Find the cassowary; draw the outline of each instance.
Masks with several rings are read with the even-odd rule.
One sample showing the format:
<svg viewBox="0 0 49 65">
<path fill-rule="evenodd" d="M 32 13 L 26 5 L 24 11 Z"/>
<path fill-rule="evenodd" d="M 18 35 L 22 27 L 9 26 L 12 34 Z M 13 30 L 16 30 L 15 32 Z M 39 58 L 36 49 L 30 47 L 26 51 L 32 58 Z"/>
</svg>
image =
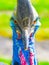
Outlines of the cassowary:
<svg viewBox="0 0 49 65">
<path fill-rule="evenodd" d="M 30 2 L 30 0 L 17 0 L 17 6 L 12 16 L 10 22 L 11 20 L 10 24 L 12 28 L 13 32 L 13 60 L 12 65 L 37 65 L 37 61 L 35 53 L 34 42 L 34 35 L 36 31 L 39 27 L 41 25 L 39 21 L 39 17 L 36 11 Z"/>
</svg>

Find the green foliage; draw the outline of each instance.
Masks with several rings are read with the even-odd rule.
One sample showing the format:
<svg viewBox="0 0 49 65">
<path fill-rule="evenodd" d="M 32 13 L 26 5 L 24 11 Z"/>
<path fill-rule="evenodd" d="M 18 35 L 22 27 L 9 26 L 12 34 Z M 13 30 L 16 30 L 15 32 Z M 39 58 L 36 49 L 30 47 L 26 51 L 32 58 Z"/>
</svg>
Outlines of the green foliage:
<svg viewBox="0 0 49 65">
<path fill-rule="evenodd" d="M 37 64 L 42 65 L 49 65 L 49 62 L 40 62 Z"/>
<path fill-rule="evenodd" d="M 8 27 L 9 25 L 10 16 L 5 14 L 1 14 L 3 15 L 0 15 L 0 27 L 1 29 L 3 25 L 3 27 Z"/>
<path fill-rule="evenodd" d="M 15 5 L 16 5 L 16 0 L 0 0 L 0 10 L 13 10 Z"/>
<path fill-rule="evenodd" d="M 12 32 L 10 26 L 10 20 L 11 16 L 6 14 L 2 14 L 1 16 L 0 14 L 0 36 L 8 37 L 11 38 L 12 34 Z M 4 33 L 3 34 L 3 32 L 4 32 Z"/>
<path fill-rule="evenodd" d="M 2 62 L 9 65 L 11 64 L 11 60 L 10 59 L 0 58 L 0 62 Z"/>
</svg>

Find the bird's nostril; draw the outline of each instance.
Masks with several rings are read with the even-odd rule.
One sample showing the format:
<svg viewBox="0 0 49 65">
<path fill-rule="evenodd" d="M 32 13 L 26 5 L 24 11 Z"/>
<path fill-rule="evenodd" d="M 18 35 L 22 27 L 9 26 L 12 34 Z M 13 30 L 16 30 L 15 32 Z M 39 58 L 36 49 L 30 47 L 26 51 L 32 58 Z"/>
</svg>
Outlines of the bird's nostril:
<svg viewBox="0 0 49 65">
<path fill-rule="evenodd" d="M 24 27 L 24 30 L 28 30 L 28 27 Z"/>
</svg>

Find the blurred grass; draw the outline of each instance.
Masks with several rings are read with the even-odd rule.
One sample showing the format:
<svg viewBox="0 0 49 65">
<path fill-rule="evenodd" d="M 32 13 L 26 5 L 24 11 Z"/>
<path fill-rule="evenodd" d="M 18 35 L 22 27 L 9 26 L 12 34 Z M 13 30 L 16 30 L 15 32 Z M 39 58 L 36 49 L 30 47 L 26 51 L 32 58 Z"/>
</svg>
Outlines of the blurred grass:
<svg viewBox="0 0 49 65">
<path fill-rule="evenodd" d="M 10 59 L 2 58 L 0 58 L 0 62 L 2 62 L 6 64 L 10 65 L 11 61 Z"/>
<path fill-rule="evenodd" d="M 9 65 L 11 64 L 11 59 L 0 58 L 0 62 L 2 62 Z M 38 65 L 49 65 L 49 62 L 45 61 L 38 61 Z"/>
<path fill-rule="evenodd" d="M 37 32 L 36 35 L 37 33 L 36 37 L 37 41 L 38 39 L 41 40 L 49 39 L 49 0 L 38 0 L 34 1 L 36 0 L 31 0 L 31 2 L 36 9 L 39 14 L 40 18 L 40 20 L 41 24 L 42 24 L 40 28 Z M 3 13 L 4 14 L 0 14 L 0 35 L 2 36 L 11 38 L 12 35 L 12 31 L 10 27 L 10 19 L 11 15 L 9 11 L 9 14 Z M 18 0 L 7 0 L 9 1 L 5 0 L 0 0 L 0 11 L 5 11 L 3 10 L 8 11 L 6 10 L 11 11 L 13 11 L 15 6 L 16 5 L 17 5 L 16 1 Z"/>
<path fill-rule="evenodd" d="M 0 0 L 0 10 L 13 10 L 16 4 L 16 0 Z"/>
<path fill-rule="evenodd" d="M 39 30 L 37 31 L 35 36 L 37 41 L 48 40 L 49 40 L 49 28 L 39 28 Z"/>
<path fill-rule="evenodd" d="M 10 26 L 10 15 L 9 15 L 4 14 L 0 15 L 0 22 L 1 20 L 0 25 L 0 36 L 8 37 L 11 38 L 12 34 L 12 32 Z"/>
<path fill-rule="evenodd" d="M 49 65 L 49 62 L 40 62 L 37 64 L 42 65 Z"/>
</svg>

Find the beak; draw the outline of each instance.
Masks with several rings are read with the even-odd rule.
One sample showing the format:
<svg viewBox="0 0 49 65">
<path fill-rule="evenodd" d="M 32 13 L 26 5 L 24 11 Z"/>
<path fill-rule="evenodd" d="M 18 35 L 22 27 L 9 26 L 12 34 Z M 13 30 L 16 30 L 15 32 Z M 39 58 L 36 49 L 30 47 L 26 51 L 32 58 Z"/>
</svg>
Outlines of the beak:
<svg viewBox="0 0 49 65">
<path fill-rule="evenodd" d="M 23 38 L 23 42 L 25 46 L 25 50 L 29 49 L 28 48 L 29 42 L 29 36 L 27 28 L 26 30 L 25 28 Z"/>
</svg>

